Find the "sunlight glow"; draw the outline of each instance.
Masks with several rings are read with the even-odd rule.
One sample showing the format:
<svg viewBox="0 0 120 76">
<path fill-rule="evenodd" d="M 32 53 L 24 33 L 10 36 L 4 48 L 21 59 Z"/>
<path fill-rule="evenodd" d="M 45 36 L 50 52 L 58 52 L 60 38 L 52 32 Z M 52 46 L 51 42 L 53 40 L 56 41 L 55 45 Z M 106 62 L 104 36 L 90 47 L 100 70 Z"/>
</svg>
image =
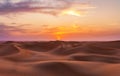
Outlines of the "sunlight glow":
<svg viewBox="0 0 120 76">
<path fill-rule="evenodd" d="M 75 24 L 71 25 L 73 26 L 66 27 L 68 26 L 64 27 L 66 26 L 62 26 L 55 28 L 54 27 L 54 31 L 53 34 L 56 39 L 59 40 L 63 39 L 66 35 L 73 33 L 75 33 L 79 32 L 79 26 Z"/>
<path fill-rule="evenodd" d="M 54 34 L 57 40 L 61 40 L 63 36 L 64 32 L 60 31 L 59 32 L 55 32 Z"/>
<path fill-rule="evenodd" d="M 81 13 L 77 11 L 71 10 L 66 10 L 68 11 L 64 11 L 63 10 L 62 15 L 70 15 L 77 16 L 81 16 Z"/>
</svg>

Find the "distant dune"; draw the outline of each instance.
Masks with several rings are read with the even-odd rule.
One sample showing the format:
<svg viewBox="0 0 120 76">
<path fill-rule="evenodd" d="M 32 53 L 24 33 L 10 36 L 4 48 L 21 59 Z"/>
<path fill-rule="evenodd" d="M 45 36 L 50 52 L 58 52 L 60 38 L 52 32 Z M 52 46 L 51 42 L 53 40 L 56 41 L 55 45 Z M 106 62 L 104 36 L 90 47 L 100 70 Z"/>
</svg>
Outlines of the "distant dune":
<svg viewBox="0 0 120 76">
<path fill-rule="evenodd" d="M 0 76 L 120 76 L 120 41 L 93 42 L 83 42 L 63 41 L 56 41 L 36 42 L 19 42 L 9 41 L 7 42 L 0 42 Z"/>
</svg>

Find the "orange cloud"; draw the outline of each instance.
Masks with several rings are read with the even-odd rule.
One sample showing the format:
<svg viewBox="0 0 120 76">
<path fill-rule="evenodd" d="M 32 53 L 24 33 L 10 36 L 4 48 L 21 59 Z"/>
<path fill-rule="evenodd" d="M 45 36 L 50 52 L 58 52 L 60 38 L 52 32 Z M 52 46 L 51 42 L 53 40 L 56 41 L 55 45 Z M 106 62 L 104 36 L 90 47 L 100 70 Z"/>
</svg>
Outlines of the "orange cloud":
<svg viewBox="0 0 120 76">
<path fill-rule="evenodd" d="M 117 30 L 110 28 L 106 29 L 108 30 L 99 27 L 87 26 L 82 26 L 74 24 L 73 25 L 65 26 L 58 26 L 50 27 L 50 26 L 42 28 L 35 29 L 29 28 L 24 26 L 24 29 L 22 29 L 23 26 L 20 27 L 16 26 L 9 26 L 4 24 L 0 24 L 0 38 L 3 39 L 11 39 L 9 38 L 14 39 L 24 39 L 28 40 L 26 39 L 33 40 L 46 40 L 44 39 L 51 40 L 65 40 L 69 39 L 73 40 L 71 39 L 75 40 L 77 39 L 82 40 L 93 39 L 97 38 L 95 39 L 103 38 L 103 37 L 107 39 L 108 38 L 120 38 L 119 33 L 119 29 L 115 29 Z"/>
</svg>

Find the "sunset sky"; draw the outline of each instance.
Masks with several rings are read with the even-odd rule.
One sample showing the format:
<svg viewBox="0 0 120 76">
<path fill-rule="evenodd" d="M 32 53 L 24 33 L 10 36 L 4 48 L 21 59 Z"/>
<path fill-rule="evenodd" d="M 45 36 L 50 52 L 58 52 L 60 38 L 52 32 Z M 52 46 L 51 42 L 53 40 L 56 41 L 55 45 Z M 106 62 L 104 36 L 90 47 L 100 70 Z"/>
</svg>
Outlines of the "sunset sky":
<svg viewBox="0 0 120 76">
<path fill-rule="evenodd" d="M 120 14 L 119 16 L 120 10 L 120 0 L 0 0 L 0 41 L 7 40 L 18 40 L 22 41 L 27 40 L 31 41 L 33 40 L 38 41 L 47 40 L 58 40 L 87 41 L 94 41 L 113 40 L 120 40 Z"/>
</svg>

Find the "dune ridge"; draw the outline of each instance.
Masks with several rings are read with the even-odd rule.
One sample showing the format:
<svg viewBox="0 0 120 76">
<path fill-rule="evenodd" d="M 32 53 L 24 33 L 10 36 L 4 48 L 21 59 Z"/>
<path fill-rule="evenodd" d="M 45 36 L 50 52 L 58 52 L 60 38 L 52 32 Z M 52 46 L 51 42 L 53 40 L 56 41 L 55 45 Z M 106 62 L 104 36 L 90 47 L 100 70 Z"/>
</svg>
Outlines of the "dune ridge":
<svg viewBox="0 0 120 76">
<path fill-rule="evenodd" d="M 59 41 L 33 42 L 20 42 L 8 41 L 6 42 L 0 42 L 0 76 L 120 76 L 120 41 L 96 42 L 84 42 L 64 41 Z"/>
</svg>

